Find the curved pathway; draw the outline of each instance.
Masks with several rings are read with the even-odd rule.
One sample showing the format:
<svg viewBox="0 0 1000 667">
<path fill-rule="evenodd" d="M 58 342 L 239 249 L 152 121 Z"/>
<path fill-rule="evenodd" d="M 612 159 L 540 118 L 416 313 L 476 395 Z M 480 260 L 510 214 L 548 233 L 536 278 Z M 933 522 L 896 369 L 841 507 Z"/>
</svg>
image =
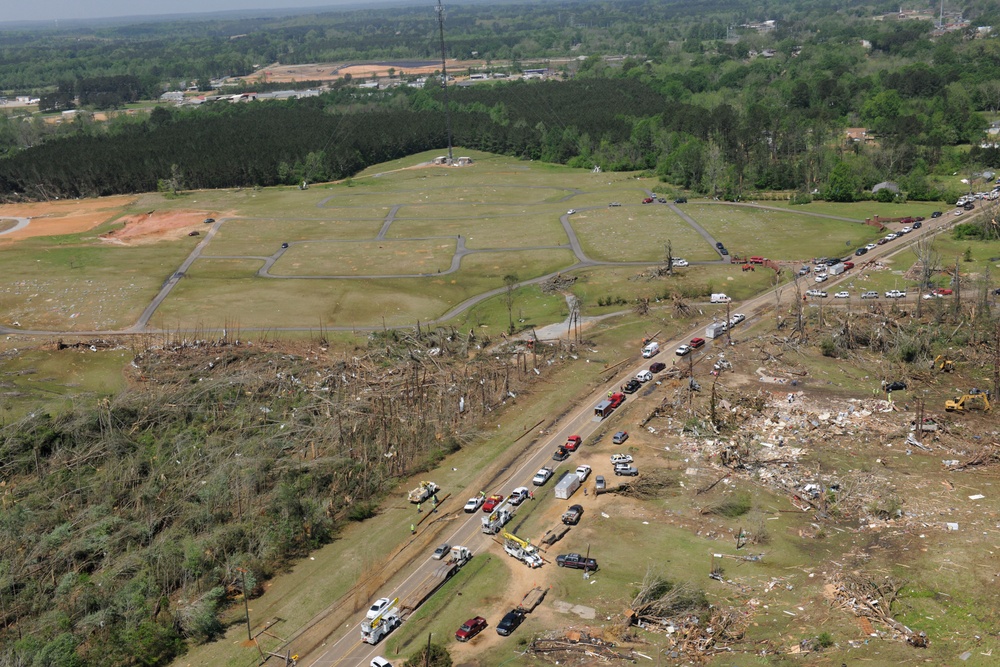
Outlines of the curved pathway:
<svg viewBox="0 0 1000 667">
<path fill-rule="evenodd" d="M 30 224 L 31 218 L 22 218 L 10 216 L 2 218 L 5 220 L 15 220 L 15 225 L 9 229 L 0 232 L 0 236 L 7 234 L 10 234 L 25 228 Z"/>
</svg>

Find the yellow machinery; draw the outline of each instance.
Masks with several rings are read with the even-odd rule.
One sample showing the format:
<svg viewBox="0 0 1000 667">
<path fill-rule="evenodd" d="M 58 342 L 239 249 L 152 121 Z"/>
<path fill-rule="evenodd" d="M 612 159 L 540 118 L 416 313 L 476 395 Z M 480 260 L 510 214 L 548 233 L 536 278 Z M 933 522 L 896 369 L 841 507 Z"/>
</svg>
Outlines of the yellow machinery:
<svg viewBox="0 0 1000 667">
<path fill-rule="evenodd" d="M 945 404 L 945 410 L 950 412 L 954 411 L 963 412 L 976 407 L 981 407 L 984 412 L 988 412 L 992 409 L 987 392 L 971 393 L 954 400 L 947 400 Z"/>
<path fill-rule="evenodd" d="M 932 364 L 932 368 L 944 372 L 951 372 L 955 370 L 955 362 L 943 355 L 938 355 Z"/>
</svg>

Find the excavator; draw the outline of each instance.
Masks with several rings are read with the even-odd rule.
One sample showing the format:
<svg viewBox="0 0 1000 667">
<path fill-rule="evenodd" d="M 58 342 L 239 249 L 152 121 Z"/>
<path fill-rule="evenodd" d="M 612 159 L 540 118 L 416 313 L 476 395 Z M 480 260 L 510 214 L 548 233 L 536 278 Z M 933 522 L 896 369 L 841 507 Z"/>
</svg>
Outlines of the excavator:
<svg viewBox="0 0 1000 667">
<path fill-rule="evenodd" d="M 980 406 L 984 412 L 991 412 L 991 404 L 989 398 L 991 392 L 974 389 L 967 394 L 953 400 L 947 400 L 945 404 L 945 410 L 951 412 L 964 412 Z"/>
<path fill-rule="evenodd" d="M 932 369 L 938 370 L 944 372 L 953 372 L 955 369 L 955 362 L 944 355 L 938 355 L 932 364 Z"/>
</svg>

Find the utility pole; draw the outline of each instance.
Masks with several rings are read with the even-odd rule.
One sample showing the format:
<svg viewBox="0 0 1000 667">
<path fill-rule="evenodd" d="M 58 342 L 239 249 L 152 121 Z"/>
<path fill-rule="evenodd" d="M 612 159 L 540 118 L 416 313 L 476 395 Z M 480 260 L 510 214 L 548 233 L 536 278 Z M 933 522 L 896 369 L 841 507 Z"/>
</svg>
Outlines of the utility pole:
<svg viewBox="0 0 1000 667">
<path fill-rule="evenodd" d="M 425 667 L 429 667 L 430 658 L 431 642 L 432 633 L 429 633 L 428 636 L 427 645 L 425 653 Z"/>
<path fill-rule="evenodd" d="M 438 0 L 437 9 L 439 24 L 440 44 L 442 60 L 442 80 L 446 118 L 448 149 L 448 163 L 450 166 L 453 162 L 452 135 L 452 127 L 448 89 L 448 82 L 446 64 L 446 51 L 444 37 L 444 10 L 440 0 Z"/>
<path fill-rule="evenodd" d="M 727 344 L 731 344 L 731 323 L 732 321 L 730 315 L 731 301 L 726 301 L 726 326 Z"/>
<path fill-rule="evenodd" d="M 248 593 L 246 587 L 245 575 L 246 571 L 244 568 L 237 568 L 241 575 L 241 583 L 245 606 L 246 622 L 247 627 L 248 641 L 252 641 L 253 639 L 252 635 L 248 604 Z"/>
</svg>

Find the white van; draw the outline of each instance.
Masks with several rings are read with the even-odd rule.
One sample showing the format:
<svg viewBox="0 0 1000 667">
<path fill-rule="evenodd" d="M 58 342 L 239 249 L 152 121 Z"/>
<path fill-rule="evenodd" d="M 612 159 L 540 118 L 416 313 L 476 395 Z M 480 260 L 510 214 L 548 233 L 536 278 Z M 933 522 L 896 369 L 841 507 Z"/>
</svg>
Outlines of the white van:
<svg viewBox="0 0 1000 667">
<path fill-rule="evenodd" d="M 728 303 L 732 301 L 726 294 L 722 293 L 712 293 L 710 299 L 710 303 Z"/>
<path fill-rule="evenodd" d="M 649 342 L 646 346 L 642 348 L 642 356 L 645 358 L 650 358 L 658 354 L 660 350 L 658 342 Z"/>
</svg>

